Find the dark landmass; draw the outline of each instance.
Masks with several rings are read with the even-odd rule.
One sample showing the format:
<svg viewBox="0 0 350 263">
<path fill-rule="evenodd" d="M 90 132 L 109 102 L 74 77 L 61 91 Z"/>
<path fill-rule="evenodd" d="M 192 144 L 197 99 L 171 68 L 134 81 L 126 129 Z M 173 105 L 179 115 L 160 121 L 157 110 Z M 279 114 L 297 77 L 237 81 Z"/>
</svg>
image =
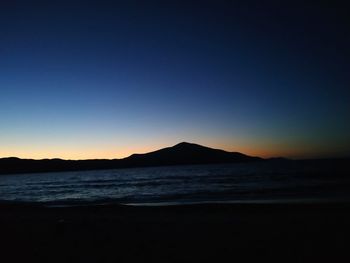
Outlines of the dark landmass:
<svg viewBox="0 0 350 263">
<path fill-rule="evenodd" d="M 210 148 L 195 144 L 183 142 L 172 147 L 170 147 L 144 154 L 135 154 L 123 159 L 116 159 L 108 160 L 104 159 L 88 160 L 73 160 L 51 159 L 36 160 L 30 159 L 21 159 L 14 157 L 0 159 L 0 174 L 28 173 L 70 171 L 111 169 L 135 167 L 157 166 L 174 165 L 197 164 L 231 163 L 261 161 L 261 158 L 248 156 L 237 152 L 229 152 Z"/>
<path fill-rule="evenodd" d="M 0 226 L 1 262 L 8 262 L 163 262 L 309 262 L 349 262 L 350 258 L 349 246 L 350 242 L 350 203 L 299 204 L 216 204 L 158 207 L 133 207 L 117 205 L 66 207 L 45 207 L 41 205 L 15 204 L 1 203 L 0 208 Z"/>
<path fill-rule="evenodd" d="M 183 142 L 176 145 L 175 146 L 162 149 L 152 152 L 144 154 L 134 154 L 127 158 L 123 159 L 123 162 L 128 166 L 148 166 L 171 165 L 196 164 L 225 163 L 247 162 L 263 160 L 261 158 L 248 156 L 238 152 L 228 152 L 223 150 L 215 149 L 195 144 Z"/>
</svg>

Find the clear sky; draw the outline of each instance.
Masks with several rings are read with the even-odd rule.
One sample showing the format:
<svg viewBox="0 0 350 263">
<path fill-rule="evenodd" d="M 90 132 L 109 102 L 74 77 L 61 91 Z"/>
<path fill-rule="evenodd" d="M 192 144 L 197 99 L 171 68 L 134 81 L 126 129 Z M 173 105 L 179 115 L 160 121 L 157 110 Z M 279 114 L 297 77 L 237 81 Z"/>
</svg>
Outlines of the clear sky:
<svg viewBox="0 0 350 263">
<path fill-rule="evenodd" d="M 0 157 L 45 158 L 59 157 L 69 159 L 102 158 L 121 158 L 135 152 L 142 153 L 186 141 L 262 157 L 279 156 L 298 158 L 350 156 L 350 89 L 349 85 L 350 31 L 347 8 L 335 4 L 320 5 L 303 2 L 290 4 L 269 4 L 263 1 L 187 1 L 13 1 L 0 1 Z"/>
</svg>

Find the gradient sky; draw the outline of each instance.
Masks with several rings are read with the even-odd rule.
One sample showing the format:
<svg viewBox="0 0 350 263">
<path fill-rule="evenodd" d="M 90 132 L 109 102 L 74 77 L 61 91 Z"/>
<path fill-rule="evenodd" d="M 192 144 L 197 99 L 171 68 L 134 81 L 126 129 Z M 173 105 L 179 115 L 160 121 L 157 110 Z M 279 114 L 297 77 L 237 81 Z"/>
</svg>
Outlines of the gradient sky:
<svg viewBox="0 0 350 263">
<path fill-rule="evenodd" d="M 0 1 L 0 157 L 16 156 L 24 158 L 50 158 L 57 157 L 69 159 L 102 158 L 120 158 L 135 152 L 145 152 L 187 141 L 227 150 L 265 157 L 280 156 L 299 158 L 350 156 L 350 50 L 350 28 L 347 9 L 341 5 L 299 4 L 270 4 L 257 2 L 203 1 L 11 1 Z"/>
</svg>

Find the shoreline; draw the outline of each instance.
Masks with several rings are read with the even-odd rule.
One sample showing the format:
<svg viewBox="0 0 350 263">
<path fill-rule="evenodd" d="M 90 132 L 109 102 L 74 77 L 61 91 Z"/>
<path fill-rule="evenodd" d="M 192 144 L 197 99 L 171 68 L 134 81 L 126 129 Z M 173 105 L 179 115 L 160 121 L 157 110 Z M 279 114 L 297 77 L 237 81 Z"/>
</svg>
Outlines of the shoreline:
<svg viewBox="0 0 350 263">
<path fill-rule="evenodd" d="M 304 198 L 296 198 L 252 199 L 219 200 L 215 200 L 173 201 L 149 201 L 143 202 L 141 201 L 137 202 L 124 201 L 120 202 L 117 200 L 110 199 L 106 200 L 70 200 L 44 201 L 33 201 L 11 200 L 0 200 L 0 210 L 2 206 L 11 206 L 56 207 L 73 207 L 114 206 L 147 207 L 178 207 L 187 206 L 189 207 L 198 206 L 227 205 L 235 206 L 236 205 L 257 205 L 261 206 L 266 205 L 315 205 L 350 204 L 350 197 L 345 197 L 331 198 L 327 197 L 311 198 L 306 197 Z"/>
</svg>

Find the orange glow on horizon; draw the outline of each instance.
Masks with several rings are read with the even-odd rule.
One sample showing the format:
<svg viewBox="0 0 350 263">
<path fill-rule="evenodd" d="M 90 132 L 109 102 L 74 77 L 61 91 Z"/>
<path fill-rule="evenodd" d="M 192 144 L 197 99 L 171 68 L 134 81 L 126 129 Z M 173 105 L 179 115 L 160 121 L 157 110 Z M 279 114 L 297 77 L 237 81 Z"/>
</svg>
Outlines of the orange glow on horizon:
<svg viewBox="0 0 350 263">
<path fill-rule="evenodd" d="M 87 145 L 71 146 L 52 146 L 54 145 L 43 147 L 5 147 L 0 149 L 0 158 L 7 157 L 16 157 L 26 159 L 50 159 L 54 158 L 78 160 L 85 159 L 119 159 L 127 157 L 135 153 L 145 153 L 155 151 L 166 147 L 170 147 L 180 142 L 181 141 L 171 142 L 160 141 L 157 143 L 152 142 L 148 143 L 137 143 L 131 144 L 127 143 L 123 144 L 97 145 L 93 145 L 93 147 Z M 240 152 L 247 155 L 265 158 L 277 157 L 296 158 L 313 158 L 321 156 L 327 156 L 327 152 L 325 149 L 315 148 L 308 151 L 295 145 L 275 145 L 267 143 L 258 145 L 254 142 L 250 144 L 244 142 L 238 143 L 223 141 L 213 141 L 210 143 L 204 143 L 200 141 L 195 143 L 212 148 L 225 150 L 231 152 Z M 319 156 L 314 156 L 316 151 Z"/>
</svg>

